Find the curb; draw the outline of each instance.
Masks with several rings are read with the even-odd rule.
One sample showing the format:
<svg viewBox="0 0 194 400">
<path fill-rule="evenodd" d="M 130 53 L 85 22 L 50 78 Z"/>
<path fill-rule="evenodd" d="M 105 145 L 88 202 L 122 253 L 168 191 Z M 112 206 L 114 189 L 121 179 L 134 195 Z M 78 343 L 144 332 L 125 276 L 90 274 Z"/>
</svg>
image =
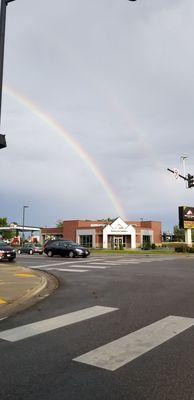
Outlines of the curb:
<svg viewBox="0 0 194 400">
<path fill-rule="evenodd" d="M 43 271 L 31 269 L 27 267 L 24 267 L 41 278 L 41 282 L 31 289 L 29 289 L 24 295 L 20 297 L 16 300 L 11 303 L 6 304 L 0 312 L 0 321 L 4 319 L 14 315 L 34 305 L 50 295 L 59 287 L 59 282 L 57 278 L 53 275 L 49 273 Z"/>
</svg>

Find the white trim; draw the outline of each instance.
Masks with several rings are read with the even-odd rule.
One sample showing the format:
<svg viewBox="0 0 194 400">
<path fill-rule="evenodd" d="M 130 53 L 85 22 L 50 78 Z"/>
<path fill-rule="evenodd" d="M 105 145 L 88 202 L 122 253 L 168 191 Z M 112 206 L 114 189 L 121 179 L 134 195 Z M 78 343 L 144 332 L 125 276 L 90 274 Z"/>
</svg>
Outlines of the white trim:
<svg viewBox="0 0 194 400">
<path fill-rule="evenodd" d="M 149 229 L 141 229 L 141 245 L 143 245 L 143 236 L 150 236 L 150 242 L 151 244 L 154 243 L 154 234 L 153 230 Z"/>
<path fill-rule="evenodd" d="M 80 244 L 80 236 L 85 235 L 85 236 L 87 235 L 92 236 L 92 247 L 95 248 L 96 246 L 96 234 L 95 229 L 87 228 L 89 229 L 85 228 L 87 229 L 77 229 L 76 232 L 76 243 Z"/>
<path fill-rule="evenodd" d="M 103 248 L 107 249 L 108 247 L 108 237 L 109 235 L 118 236 L 131 236 L 131 248 L 135 249 L 136 247 L 136 232 L 135 228 L 131 225 L 127 225 L 119 216 L 112 224 L 108 224 L 103 230 Z"/>
</svg>

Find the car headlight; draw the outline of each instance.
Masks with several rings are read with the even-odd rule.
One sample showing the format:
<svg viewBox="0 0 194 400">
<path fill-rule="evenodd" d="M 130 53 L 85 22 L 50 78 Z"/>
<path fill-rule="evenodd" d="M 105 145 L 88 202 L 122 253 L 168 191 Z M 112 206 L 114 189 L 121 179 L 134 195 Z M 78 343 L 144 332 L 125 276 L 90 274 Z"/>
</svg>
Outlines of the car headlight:
<svg viewBox="0 0 194 400">
<path fill-rule="evenodd" d="M 78 254 L 82 254 L 83 252 L 83 250 L 81 249 L 76 248 L 76 251 Z"/>
</svg>

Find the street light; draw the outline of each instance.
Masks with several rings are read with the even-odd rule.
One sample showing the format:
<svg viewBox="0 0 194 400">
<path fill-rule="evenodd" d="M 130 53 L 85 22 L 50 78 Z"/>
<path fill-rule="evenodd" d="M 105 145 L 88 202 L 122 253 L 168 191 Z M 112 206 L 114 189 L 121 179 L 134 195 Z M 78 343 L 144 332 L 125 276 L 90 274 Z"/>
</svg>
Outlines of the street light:
<svg viewBox="0 0 194 400">
<path fill-rule="evenodd" d="M 23 219 L 22 224 L 23 228 L 22 235 L 22 246 L 24 243 L 24 233 L 25 219 L 25 209 L 29 208 L 29 206 L 25 205 L 23 207 Z"/>
<path fill-rule="evenodd" d="M 0 124 L 1 122 L 1 112 L 2 94 L 2 90 L 3 74 L 3 70 L 4 52 L 5 32 L 6 14 L 6 7 L 10 1 L 11 2 L 15 0 L 1 0 L 0 7 Z M 7 146 L 6 145 L 5 135 L 0 134 L 0 149 L 1 149 Z"/>
</svg>

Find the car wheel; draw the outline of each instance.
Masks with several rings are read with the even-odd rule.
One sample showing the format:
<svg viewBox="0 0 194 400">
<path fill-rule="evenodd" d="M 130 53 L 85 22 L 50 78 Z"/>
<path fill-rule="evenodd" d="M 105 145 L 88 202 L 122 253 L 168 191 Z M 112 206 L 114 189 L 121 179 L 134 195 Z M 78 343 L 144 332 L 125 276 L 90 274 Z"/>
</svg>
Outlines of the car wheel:
<svg viewBox="0 0 194 400">
<path fill-rule="evenodd" d="M 19 248 L 18 253 L 19 254 L 21 254 L 21 250 Z"/>
<path fill-rule="evenodd" d="M 49 257 L 53 257 L 53 254 L 51 250 L 50 251 L 49 250 L 47 254 L 48 256 Z"/>
<path fill-rule="evenodd" d="M 15 260 L 13 259 L 9 259 L 9 262 L 13 262 Z"/>
<path fill-rule="evenodd" d="M 33 254 L 33 250 L 29 250 L 29 254 L 32 255 Z"/>
<path fill-rule="evenodd" d="M 75 257 L 74 253 L 75 252 L 71 251 L 69 253 L 69 258 L 71 258 Z"/>
<path fill-rule="evenodd" d="M 39 252 L 39 255 L 42 255 L 43 253 L 44 252 Z"/>
</svg>

